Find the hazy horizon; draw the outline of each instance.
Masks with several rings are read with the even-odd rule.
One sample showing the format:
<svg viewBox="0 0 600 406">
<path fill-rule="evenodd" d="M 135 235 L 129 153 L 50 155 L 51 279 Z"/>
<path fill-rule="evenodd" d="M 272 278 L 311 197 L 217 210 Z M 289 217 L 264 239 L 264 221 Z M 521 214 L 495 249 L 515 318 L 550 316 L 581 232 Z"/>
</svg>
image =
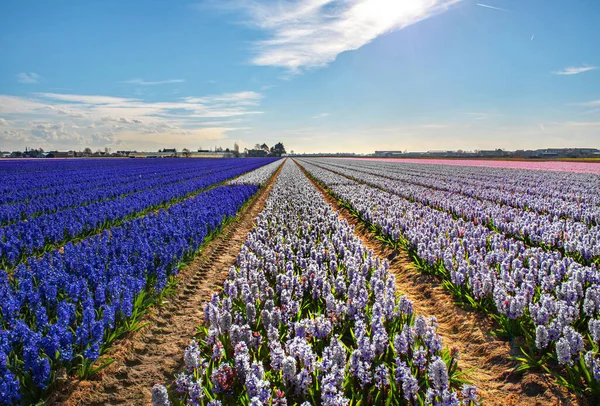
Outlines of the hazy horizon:
<svg viewBox="0 0 600 406">
<path fill-rule="evenodd" d="M 242 149 L 258 143 L 281 143 L 297 153 L 338 152 L 371 153 L 376 150 L 426 151 L 430 150 L 523 149 L 582 147 L 600 148 L 600 25 L 600 3 L 596 1 L 432 0 L 312 0 L 282 1 L 222 0 L 158 2 L 128 1 L 89 2 L 71 0 L 60 2 L 6 2 L 0 5 L 0 42 L 4 51 L 0 71 L 0 151 L 30 148 L 140 150 L 229 147 L 236 141 Z"/>
</svg>

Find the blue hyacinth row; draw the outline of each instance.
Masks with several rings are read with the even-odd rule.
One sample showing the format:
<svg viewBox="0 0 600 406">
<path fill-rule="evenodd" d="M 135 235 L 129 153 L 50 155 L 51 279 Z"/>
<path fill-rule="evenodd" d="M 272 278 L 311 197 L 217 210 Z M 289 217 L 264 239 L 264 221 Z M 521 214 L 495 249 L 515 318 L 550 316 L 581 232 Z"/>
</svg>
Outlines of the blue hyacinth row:
<svg viewBox="0 0 600 406">
<path fill-rule="evenodd" d="M 17 403 L 20 399 L 26 403 L 39 396 L 52 382 L 56 371 L 63 367 L 70 371 L 83 363 L 90 363 L 98 358 L 108 337 L 136 311 L 136 300 L 142 292 L 161 292 L 167 283 L 168 277 L 177 273 L 179 262 L 195 252 L 211 232 L 217 229 L 226 217 L 234 216 L 240 207 L 258 190 L 258 186 L 222 186 L 200 194 L 168 208 L 125 223 L 75 244 L 69 243 L 61 250 L 56 250 L 18 266 L 11 275 L 0 271 L 0 402 Z"/>
<path fill-rule="evenodd" d="M 186 164 L 157 165 L 153 168 L 144 165 L 134 166 L 124 166 L 117 170 L 110 171 L 106 168 L 100 168 L 92 170 L 82 167 L 79 173 L 71 173 L 71 171 L 59 170 L 54 171 L 52 177 L 70 178 L 72 182 L 54 187 L 44 187 L 42 183 L 36 190 L 28 182 L 32 181 L 39 184 L 40 180 L 36 177 L 32 178 L 25 174 L 14 187 L 29 191 L 28 199 L 10 203 L 0 204 L 0 226 L 38 216 L 119 197 L 153 188 L 159 185 L 172 184 L 223 170 L 223 160 L 212 160 L 208 162 L 193 162 Z M 231 167 L 237 166 L 230 162 L 224 162 Z"/>
<path fill-rule="evenodd" d="M 162 178 L 152 179 L 150 189 L 146 183 L 141 191 L 117 198 L 68 209 L 22 221 L 0 228 L 0 266 L 11 268 L 30 256 L 77 238 L 84 237 L 115 222 L 124 220 L 138 213 L 186 196 L 192 193 L 222 182 L 272 162 L 272 159 L 249 159 L 247 160 L 221 160 L 217 165 L 209 166 L 197 161 L 192 177 L 168 183 Z"/>
</svg>

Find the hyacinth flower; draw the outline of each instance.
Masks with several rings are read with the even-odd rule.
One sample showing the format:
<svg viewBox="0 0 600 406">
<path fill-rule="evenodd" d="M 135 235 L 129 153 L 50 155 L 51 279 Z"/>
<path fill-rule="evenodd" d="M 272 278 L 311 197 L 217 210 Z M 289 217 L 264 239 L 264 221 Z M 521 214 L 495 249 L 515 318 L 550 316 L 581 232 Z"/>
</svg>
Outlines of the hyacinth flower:
<svg viewBox="0 0 600 406">
<path fill-rule="evenodd" d="M 295 164 L 287 160 L 265 205 L 228 275 L 221 294 L 213 296 L 204 309 L 205 323 L 193 347 L 184 351 L 185 360 L 198 351 L 206 367 L 183 371 L 171 393 L 171 401 L 183 403 L 193 401 L 186 389 L 192 383 L 204 384 L 205 390 L 204 404 L 292 405 L 346 405 L 360 401 L 366 404 L 411 404 L 428 400 L 457 399 L 471 405 L 477 402 L 476 388 L 461 388 L 456 380 L 456 355 L 444 350 L 435 318 L 416 317 L 410 300 L 396 292 L 394 277 L 388 271 L 388 266 L 363 245 L 349 225 L 341 220 Z M 215 345 L 221 358 L 214 358 Z M 432 396 L 427 392 L 430 388 L 436 391 Z"/>
<path fill-rule="evenodd" d="M 405 247 L 422 271 L 434 274 L 441 278 L 448 289 L 467 305 L 491 315 L 500 325 L 499 333 L 511 338 L 520 336 L 525 338 L 521 368 L 545 368 L 547 363 L 555 363 L 563 366 L 568 372 L 566 381 L 557 376 L 558 381 L 572 389 L 600 394 L 600 387 L 593 378 L 593 362 L 583 363 L 583 356 L 590 351 L 595 352 L 595 346 L 587 336 L 595 332 L 595 324 L 587 323 L 592 318 L 597 318 L 600 308 L 600 273 L 596 265 L 575 256 L 566 256 L 565 251 L 515 238 L 498 228 L 486 226 L 483 221 L 460 216 L 415 198 L 406 198 L 379 182 L 386 174 L 376 175 L 375 165 L 361 162 L 343 163 L 326 160 L 301 160 L 302 165 L 315 178 L 324 185 L 360 218 L 370 224 L 383 240 L 395 247 Z M 594 253 L 593 243 L 584 249 Z M 356 182 L 355 178 L 361 178 L 364 183 Z M 377 189 L 367 184 L 378 184 Z M 595 225 L 588 231 L 594 233 Z M 430 172 L 437 173 L 434 167 Z"/>
<path fill-rule="evenodd" d="M 33 255 L 40 255 L 52 249 L 76 240 L 92 235 L 110 226 L 119 224 L 137 215 L 178 200 L 213 185 L 220 183 L 270 162 L 270 160 L 260 160 L 247 163 L 226 163 L 210 168 L 197 166 L 192 174 L 171 178 L 170 182 L 160 178 L 154 179 L 152 187 L 142 187 L 139 191 L 117 196 L 113 199 L 102 200 L 85 205 L 67 208 L 63 210 L 17 222 L 0 228 L 0 266 L 11 269 Z"/>
<path fill-rule="evenodd" d="M 147 307 L 158 299 L 171 278 L 177 274 L 180 264 L 190 259 L 209 235 L 217 230 L 226 219 L 236 214 L 238 210 L 257 190 L 257 186 L 221 186 L 142 218 L 132 220 L 101 234 L 47 253 L 40 258 L 17 266 L 11 274 L 0 270 L 0 366 L 6 379 L 0 383 L 10 403 L 16 403 L 19 396 L 22 402 L 31 403 L 43 396 L 51 385 L 56 370 L 63 368 L 84 378 L 108 363 L 98 361 L 114 340 L 139 324 L 139 319 Z M 190 370 L 201 368 L 201 358 L 190 352 Z M 199 398 L 205 392 L 196 385 L 190 387 L 188 393 Z M 215 344 L 215 360 L 221 356 L 219 345 Z"/>
</svg>

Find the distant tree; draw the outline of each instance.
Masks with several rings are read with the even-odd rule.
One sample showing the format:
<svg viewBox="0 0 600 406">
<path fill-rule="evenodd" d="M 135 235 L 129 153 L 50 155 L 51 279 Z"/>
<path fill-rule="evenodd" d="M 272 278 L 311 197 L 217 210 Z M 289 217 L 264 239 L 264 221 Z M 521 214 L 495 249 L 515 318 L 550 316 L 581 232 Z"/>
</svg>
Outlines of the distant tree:
<svg viewBox="0 0 600 406">
<path fill-rule="evenodd" d="M 240 156 L 240 149 L 238 143 L 236 143 L 238 142 L 234 143 L 233 150 L 235 158 Z"/>
<path fill-rule="evenodd" d="M 276 146 L 271 147 L 270 152 L 272 156 L 282 157 L 280 156 L 287 153 L 286 152 L 284 145 L 280 142 L 276 144 L 274 145 Z"/>
<path fill-rule="evenodd" d="M 91 148 L 87 147 L 83 150 L 83 154 L 87 156 L 92 154 L 92 152 Z"/>
<path fill-rule="evenodd" d="M 257 150 L 261 149 L 262 148 L 260 144 L 256 143 L 258 144 L 255 144 L 254 149 Z"/>
<path fill-rule="evenodd" d="M 183 156 L 185 157 L 189 157 L 191 154 L 190 155 L 190 150 L 187 148 L 183 148 L 182 151 Z"/>
<path fill-rule="evenodd" d="M 263 143 L 260 147 L 260 149 L 262 149 L 268 153 L 269 153 L 270 150 L 267 144 L 265 143 Z"/>
</svg>

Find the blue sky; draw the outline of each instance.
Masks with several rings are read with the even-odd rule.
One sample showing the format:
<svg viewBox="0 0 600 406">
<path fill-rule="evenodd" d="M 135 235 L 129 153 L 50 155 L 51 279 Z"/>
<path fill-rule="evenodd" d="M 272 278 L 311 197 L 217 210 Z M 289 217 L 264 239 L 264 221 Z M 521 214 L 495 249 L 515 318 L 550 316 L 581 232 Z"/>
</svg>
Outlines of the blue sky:
<svg viewBox="0 0 600 406">
<path fill-rule="evenodd" d="M 600 1 L 592 0 L 304 0 L 112 1 L 63 0 L 59 1 L 5 0 L 0 3 L 0 150 L 40 146 L 46 149 L 100 148 L 150 150 L 165 147 L 189 148 L 242 145 L 283 142 L 287 149 L 302 152 L 350 151 L 364 153 L 380 149 L 419 151 L 445 149 L 600 147 Z"/>
</svg>

